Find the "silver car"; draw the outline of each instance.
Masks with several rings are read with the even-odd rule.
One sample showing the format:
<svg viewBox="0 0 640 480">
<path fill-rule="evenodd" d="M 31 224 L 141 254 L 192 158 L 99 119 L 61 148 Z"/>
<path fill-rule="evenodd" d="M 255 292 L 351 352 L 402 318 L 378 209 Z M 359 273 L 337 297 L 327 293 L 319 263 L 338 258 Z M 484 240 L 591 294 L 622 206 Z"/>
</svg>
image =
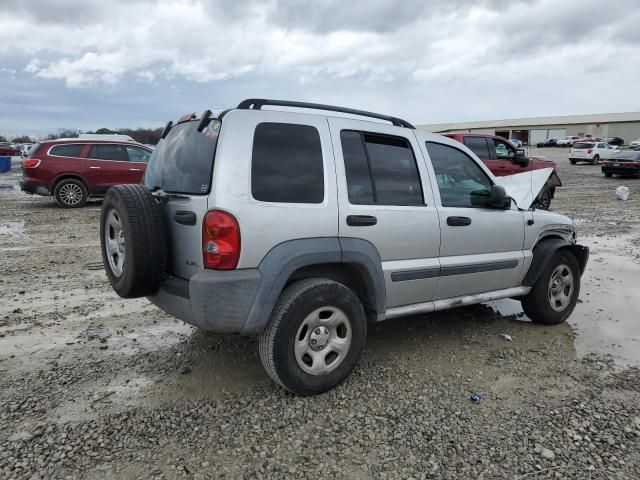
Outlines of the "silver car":
<svg viewBox="0 0 640 480">
<path fill-rule="evenodd" d="M 148 164 L 143 185 L 120 185 L 109 189 L 102 206 L 100 235 L 105 269 L 115 291 L 124 298 L 145 296 L 162 310 L 199 328 L 215 332 L 258 336 L 261 361 L 274 381 L 295 394 L 310 395 L 330 389 L 349 376 L 363 351 L 369 323 L 505 298 L 518 298 L 532 321 L 550 325 L 566 321 L 578 300 L 580 280 L 588 259 L 588 249 L 577 244 L 575 224 L 569 218 L 546 211 L 519 209 L 483 163 L 464 145 L 446 137 L 421 131 L 402 119 L 345 108 L 295 102 L 251 99 L 230 110 L 188 115 L 168 124 Z"/>
</svg>

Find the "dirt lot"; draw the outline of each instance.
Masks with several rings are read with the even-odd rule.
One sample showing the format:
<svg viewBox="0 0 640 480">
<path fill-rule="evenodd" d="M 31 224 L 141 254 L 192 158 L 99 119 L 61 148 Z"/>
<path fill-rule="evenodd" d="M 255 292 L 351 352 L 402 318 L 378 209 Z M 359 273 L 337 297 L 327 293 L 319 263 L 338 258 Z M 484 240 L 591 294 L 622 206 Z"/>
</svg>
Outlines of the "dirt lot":
<svg viewBox="0 0 640 480">
<path fill-rule="evenodd" d="M 381 323 L 372 328 L 365 355 L 351 378 L 334 391 L 312 398 L 295 398 L 275 386 L 260 367 L 255 339 L 205 334 L 167 316 L 143 300 L 123 301 L 112 291 L 101 268 L 98 234 L 99 202 L 71 211 L 57 208 L 50 199 L 29 196 L 10 188 L 18 181 L 18 170 L 0 177 L 0 479 L 73 478 L 416 478 L 523 478 L 640 479 L 640 326 L 636 309 L 640 299 L 640 180 L 605 179 L 597 166 L 569 165 L 566 150 L 549 149 L 539 152 L 558 161 L 564 186 L 558 190 L 551 209 L 575 217 L 584 243 L 593 248 L 588 270 L 583 279 L 582 300 L 568 324 L 548 328 L 528 323 L 513 300 Z M 614 188 L 622 183 L 632 188 L 629 201 L 616 201 Z M 469 400 L 471 392 L 481 392 L 482 402 L 475 404 Z"/>
</svg>

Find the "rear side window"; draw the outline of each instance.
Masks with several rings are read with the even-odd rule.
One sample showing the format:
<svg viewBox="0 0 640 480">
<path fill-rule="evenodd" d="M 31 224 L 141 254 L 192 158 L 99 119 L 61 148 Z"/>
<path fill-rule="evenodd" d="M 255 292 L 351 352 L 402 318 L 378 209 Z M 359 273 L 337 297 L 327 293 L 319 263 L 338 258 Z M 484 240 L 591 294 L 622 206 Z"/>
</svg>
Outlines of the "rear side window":
<svg viewBox="0 0 640 480">
<path fill-rule="evenodd" d="M 475 154 L 481 159 L 490 159 L 491 157 L 487 141 L 487 139 L 482 137 L 473 137 L 464 137 L 464 144 Z"/>
<path fill-rule="evenodd" d="M 324 180 L 322 151 L 319 132 L 314 126 L 266 122 L 258 124 L 254 134 L 251 173 L 251 188 L 253 197 L 258 201 L 287 203 L 321 203 L 324 199 Z"/>
<path fill-rule="evenodd" d="M 49 152 L 50 155 L 60 156 L 67 157 L 80 157 L 84 146 L 83 144 L 60 144 L 52 147 Z M 33 149 L 34 154 L 36 149 Z"/>
<path fill-rule="evenodd" d="M 341 131 L 341 137 L 349 200 L 351 204 L 420 205 L 424 204 L 421 184 L 414 154 L 408 141 L 401 137 L 383 135 L 352 131 Z"/>
<path fill-rule="evenodd" d="M 137 162 L 146 163 L 148 160 L 151 154 L 150 152 L 144 149 L 137 147 L 126 147 L 127 152 L 129 161 L 133 162 Z"/>
<path fill-rule="evenodd" d="M 92 146 L 89 154 L 89 158 L 104 160 L 121 161 L 128 161 L 128 159 L 125 146 L 116 144 L 97 144 Z"/>
</svg>

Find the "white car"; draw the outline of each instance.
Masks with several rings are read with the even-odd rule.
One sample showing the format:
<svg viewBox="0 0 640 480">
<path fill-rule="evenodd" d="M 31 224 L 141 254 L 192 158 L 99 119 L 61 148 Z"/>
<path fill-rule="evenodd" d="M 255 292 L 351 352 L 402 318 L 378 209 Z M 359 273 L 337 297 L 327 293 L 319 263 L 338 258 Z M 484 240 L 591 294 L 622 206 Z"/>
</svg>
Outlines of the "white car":
<svg viewBox="0 0 640 480">
<path fill-rule="evenodd" d="M 566 147 L 571 146 L 578 140 L 579 140 L 579 137 L 575 136 L 567 136 L 562 139 L 557 140 L 556 146 Z"/>
<path fill-rule="evenodd" d="M 578 162 L 588 162 L 596 165 L 600 160 L 609 158 L 619 151 L 618 148 L 603 142 L 592 142 L 582 141 L 574 144 L 570 150 L 569 159 L 571 164 L 575 164 Z"/>
<path fill-rule="evenodd" d="M 634 147 L 639 147 L 640 145 L 640 138 L 630 142 L 629 145 L 629 146 L 633 148 Z"/>
</svg>

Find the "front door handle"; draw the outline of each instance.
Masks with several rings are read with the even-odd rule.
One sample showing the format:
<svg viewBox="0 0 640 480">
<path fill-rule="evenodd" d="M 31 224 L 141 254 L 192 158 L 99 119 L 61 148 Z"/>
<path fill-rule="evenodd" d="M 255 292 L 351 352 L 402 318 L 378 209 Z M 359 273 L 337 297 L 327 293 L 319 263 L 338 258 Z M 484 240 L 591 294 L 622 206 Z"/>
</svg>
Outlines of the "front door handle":
<svg viewBox="0 0 640 480">
<path fill-rule="evenodd" d="M 377 224 L 377 219 L 375 216 L 365 215 L 349 215 L 346 219 L 347 225 L 352 226 L 372 226 Z"/>
<path fill-rule="evenodd" d="M 133 171 L 140 171 L 140 169 L 136 168 L 131 168 L 128 170 Z"/>
<path fill-rule="evenodd" d="M 472 222 L 470 218 L 469 217 L 455 216 L 449 216 L 451 217 L 447 217 L 447 225 L 450 226 L 467 226 L 471 224 Z"/>
<path fill-rule="evenodd" d="M 96 166 L 91 166 L 88 168 L 93 169 L 99 169 L 102 167 Z"/>
</svg>

